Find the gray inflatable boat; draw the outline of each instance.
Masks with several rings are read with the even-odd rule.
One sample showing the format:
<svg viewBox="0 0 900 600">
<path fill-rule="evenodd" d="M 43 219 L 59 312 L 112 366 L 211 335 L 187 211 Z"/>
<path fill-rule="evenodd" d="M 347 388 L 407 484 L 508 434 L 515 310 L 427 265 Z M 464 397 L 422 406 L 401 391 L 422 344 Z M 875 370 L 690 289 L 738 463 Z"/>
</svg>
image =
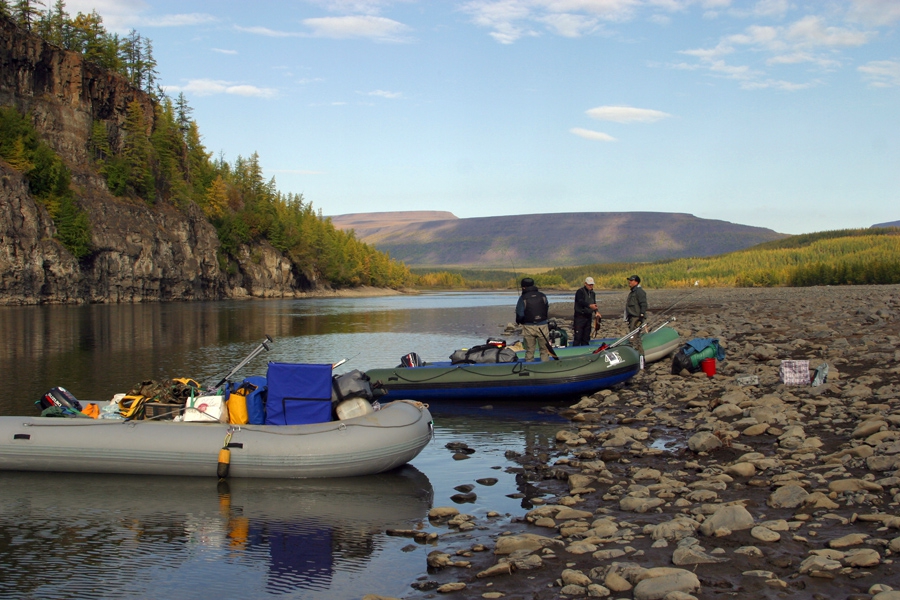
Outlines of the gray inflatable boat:
<svg viewBox="0 0 900 600">
<path fill-rule="evenodd" d="M 417 456 L 433 437 L 432 417 L 425 404 L 400 400 L 385 405 L 378 411 L 346 420 L 315 424 L 278 426 L 142 420 L 128 421 L 79 418 L 19 417 L 0 417 L 0 470 L 216 477 L 220 474 L 221 450 L 229 455 L 227 476 L 238 478 L 311 478 L 359 476 L 385 472 L 405 464 Z"/>
</svg>

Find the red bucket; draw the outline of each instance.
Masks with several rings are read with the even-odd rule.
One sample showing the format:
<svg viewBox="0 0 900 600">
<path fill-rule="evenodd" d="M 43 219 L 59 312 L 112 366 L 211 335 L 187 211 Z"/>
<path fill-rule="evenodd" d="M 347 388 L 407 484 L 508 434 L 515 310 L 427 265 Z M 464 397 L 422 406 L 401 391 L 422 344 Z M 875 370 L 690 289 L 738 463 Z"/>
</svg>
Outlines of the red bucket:
<svg viewBox="0 0 900 600">
<path fill-rule="evenodd" d="M 716 373 L 716 358 L 707 358 L 700 361 L 700 366 L 702 371 L 709 377 L 713 377 Z"/>
</svg>

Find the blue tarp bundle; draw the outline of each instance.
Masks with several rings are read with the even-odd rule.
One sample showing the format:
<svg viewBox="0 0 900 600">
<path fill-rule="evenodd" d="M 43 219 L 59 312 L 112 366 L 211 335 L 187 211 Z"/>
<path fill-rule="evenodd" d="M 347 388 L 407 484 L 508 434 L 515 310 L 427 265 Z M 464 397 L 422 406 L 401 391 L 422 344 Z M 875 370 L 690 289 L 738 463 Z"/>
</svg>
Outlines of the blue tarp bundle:
<svg viewBox="0 0 900 600">
<path fill-rule="evenodd" d="M 725 360 L 725 352 L 719 343 L 718 338 L 695 338 L 685 343 L 683 349 L 686 356 L 690 356 L 695 353 L 701 353 L 709 347 L 711 346 L 715 346 L 714 354 L 710 354 L 709 358 L 715 358 L 718 360 Z"/>
<path fill-rule="evenodd" d="M 331 421 L 332 403 L 332 364 L 281 363 L 269 362 L 267 374 L 268 396 L 266 406 L 266 425 L 294 425 Z"/>
</svg>

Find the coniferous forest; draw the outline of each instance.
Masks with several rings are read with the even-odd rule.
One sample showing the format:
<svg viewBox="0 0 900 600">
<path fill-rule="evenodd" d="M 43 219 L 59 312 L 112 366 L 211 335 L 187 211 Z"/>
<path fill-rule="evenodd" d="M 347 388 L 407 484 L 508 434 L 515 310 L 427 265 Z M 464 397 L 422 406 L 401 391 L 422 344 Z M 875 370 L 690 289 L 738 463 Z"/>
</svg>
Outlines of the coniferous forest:
<svg viewBox="0 0 900 600">
<path fill-rule="evenodd" d="M 240 245 L 266 241 L 285 254 L 308 279 L 327 282 L 336 287 L 360 286 L 399 287 L 412 284 L 414 278 L 406 266 L 356 239 L 354 233 L 339 230 L 300 194 L 279 192 L 274 179 L 265 179 L 258 154 L 237 157 L 232 163 L 215 157 L 204 147 L 197 122 L 183 93 L 170 99 L 161 87 L 150 40 L 133 31 L 123 37 L 107 32 L 98 13 L 68 15 L 64 0 L 56 0 L 51 7 L 35 0 L 0 0 L 0 17 L 11 19 L 20 27 L 63 49 L 80 53 L 84 59 L 125 77 L 133 86 L 149 94 L 155 114 L 148 114 L 137 100 L 128 105 L 124 145 L 112 149 L 105 122 L 94 122 L 90 149 L 96 168 L 103 176 L 112 195 L 137 198 L 150 205 L 163 201 L 184 210 L 191 204 L 199 206 L 216 229 L 220 241 L 219 262 L 224 271 L 236 268 L 234 258 Z M 40 139 L 29 118 L 8 107 L 0 109 L 0 156 L 26 176 L 32 194 L 46 206 L 58 230 L 57 238 L 75 257 L 90 256 L 90 223 L 75 201 L 65 161 Z"/>
</svg>

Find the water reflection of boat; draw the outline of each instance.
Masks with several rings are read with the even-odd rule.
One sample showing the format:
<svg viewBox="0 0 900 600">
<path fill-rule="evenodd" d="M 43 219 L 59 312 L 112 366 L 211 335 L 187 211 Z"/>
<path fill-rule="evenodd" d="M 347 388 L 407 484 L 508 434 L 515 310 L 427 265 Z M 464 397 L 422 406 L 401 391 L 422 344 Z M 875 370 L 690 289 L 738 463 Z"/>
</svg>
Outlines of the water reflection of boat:
<svg viewBox="0 0 900 600">
<path fill-rule="evenodd" d="M 227 424 L 162 421 L 126 421 L 36 417 L 0 417 L 0 470 L 201 476 L 216 476 L 220 449 L 227 445 L 230 452 L 230 477 L 287 478 L 343 477 L 380 473 L 403 465 L 418 455 L 432 437 L 432 418 L 426 407 L 419 403 L 402 401 L 389 403 L 376 412 L 344 421 L 288 426 L 246 425 L 231 427 Z"/>
<path fill-rule="evenodd" d="M 457 364 L 446 362 L 428 363 L 422 366 L 385 369 L 373 369 L 366 372 L 374 387 L 384 391 L 388 400 L 403 398 L 423 401 L 508 399 L 517 400 L 543 400 L 587 395 L 630 379 L 639 371 L 639 357 L 633 349 L 627 346 L 590 354 L 546 362 L 528 362 Z"/>
<path fill-rule="evenodd" d="M 387 528 L 409 529 L 424 519 L 433 502 L 433 489 L 426 475 L 409 464 L 389 473 L 353 478 L 302 480 L 235 480 L 219 485 L 209 479 L 80 474 L 0 473 L 0 530 L 15 531 L 15 543 L 0 543 L 0 570 L 8 575 L 0 585 L 0 596 L 13 591 L 20 597 L 48 597 L 39 592 L 55 585 L 73 592 L 69 597 L 174 597 L 165 592 L 171 580 L 179 581 L 176 597 L 233 597 L 236 583 L 247 598 L 257 594 L 328 589 L 339 570 L 360 570 L 383 545 Z M 226 587 L 224 594 L 214 592 L 217 585 Z M 96 579 L 102 571 L 102 584 Z"/>
</svg>

